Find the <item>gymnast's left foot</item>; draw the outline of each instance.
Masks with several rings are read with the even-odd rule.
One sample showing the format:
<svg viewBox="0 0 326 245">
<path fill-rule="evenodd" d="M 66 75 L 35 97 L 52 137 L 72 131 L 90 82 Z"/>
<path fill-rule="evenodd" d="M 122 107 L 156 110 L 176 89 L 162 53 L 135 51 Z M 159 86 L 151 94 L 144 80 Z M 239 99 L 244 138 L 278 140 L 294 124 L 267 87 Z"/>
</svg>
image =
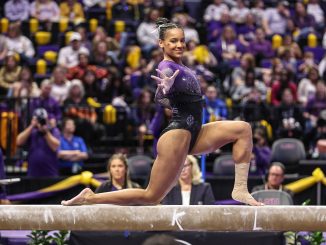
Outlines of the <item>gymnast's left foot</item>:
<svg viewBox="0 0 326 245">
<path fill-rule="evenodd" d="M 90 188 L 85 188 L 85 189 L 81 191 L 78 195 L 71 199 L 66 201 L 65 200 L 60 203 L 65 206 L 81 205 L 90 204 L 88 203 L 87 202 L 87 197 L 88 197 L 95 194 L 94 193 Z"/>
</svg>

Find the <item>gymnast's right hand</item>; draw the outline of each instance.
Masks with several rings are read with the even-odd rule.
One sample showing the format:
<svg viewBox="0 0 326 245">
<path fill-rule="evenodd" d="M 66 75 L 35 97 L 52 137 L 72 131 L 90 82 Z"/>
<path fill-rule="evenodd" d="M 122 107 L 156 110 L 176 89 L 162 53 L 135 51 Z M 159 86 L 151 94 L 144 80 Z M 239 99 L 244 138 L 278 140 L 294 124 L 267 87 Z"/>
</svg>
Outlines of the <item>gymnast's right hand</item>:
<svg viewBox="0 0 326 245">
<path fill-rule="evenodd" d="M 163 93 L 165 94 L 169 91 L 173 84 L 177 75 L 179 74 L 179 70 L 176 70 L 172 76 L 170 77 L 166 76 L 163 72 L 158 69 L 156 69 L 156 70 L 160 76 L 161 77 L 159 77 L 152 75 L 150 76 L 155 80 L 156 80 L 158 87 L 162 89 Z"/>
</svg>

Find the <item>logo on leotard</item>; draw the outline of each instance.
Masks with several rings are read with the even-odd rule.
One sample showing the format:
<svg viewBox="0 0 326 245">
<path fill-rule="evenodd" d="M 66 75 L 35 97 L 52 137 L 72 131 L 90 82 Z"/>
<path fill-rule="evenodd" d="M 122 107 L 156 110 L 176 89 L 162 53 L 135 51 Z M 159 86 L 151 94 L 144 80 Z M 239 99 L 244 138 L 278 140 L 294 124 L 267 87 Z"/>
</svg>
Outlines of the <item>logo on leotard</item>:
<svg viewBox="0 0 326 245">
<path fill-rule="evenodd" d="M 191 115 L 189 115 L 186 120 L 187 125 L 190 126 L 194 123 L 194 117 Z"/>
</svg>

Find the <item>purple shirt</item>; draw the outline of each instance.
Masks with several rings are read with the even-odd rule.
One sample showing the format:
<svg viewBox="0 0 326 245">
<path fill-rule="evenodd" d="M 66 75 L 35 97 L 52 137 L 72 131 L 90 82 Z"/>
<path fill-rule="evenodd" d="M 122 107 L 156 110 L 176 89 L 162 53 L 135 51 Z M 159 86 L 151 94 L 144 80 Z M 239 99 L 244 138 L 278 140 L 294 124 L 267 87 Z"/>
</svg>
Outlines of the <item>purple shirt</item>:
<svg viewBox="0 0 326 245">
<path fill-rule="evenodd" d="M 57 152 L 52 150 L 47 143 L 44 135 L 36 129 L 34 128 L 29 138 L 28 137 L 27 145 L 29 146 L 28 153 L 28 176 L 37 177 L 41 177 L 58 176 L 58 163 Z M 51 131 L 52 135 L 60 141 L 60 132 L 58 128 L 52 128 Z"/>
<path fill-rule="evenodd" d="M 32 114 L 36 108 L 43 108 L 47 111 L 49 119 L 55 118 L 57 122 L 61 120 L 62 115 L 59 104 L 55 99 L 51 97 L 46 98 L 38 97 L 40 98 L 36 98 L 32 99 L 30 105 L 30 110 Z"/>
<path fill-rule="evenodd" d="M 273 51 L 271 43 L 267 40 L 265 40 L 261 42 L 255 41 L 250 42 L 250 51 L 253 55 L 257 55 L 257 54 L 261 55 L 265 58 L 269 58 L 273 56 L 274 55 L 274 51 Z"/>
<path fill-rule="evenodd" d="M 183 65 L 178 64 L 172 61 L 164 60 L 158 65 L 158 69 L 162 71 L 166 76 L 172 76 L 176 70 L 179 70 L 179 73 L 176 78 L 172 86 L 168 92 L 164 96 L 162 89 L 158 88 L 155 97 L 155 101 L 166 107 L 171 107 L 169 96 L 175 94 L 194 95 L 199 96 L 201 95 L 201 91 L 198 79 L 197 79 L 196 75 L 192 70 L 187 67 Z"/>
</svg>

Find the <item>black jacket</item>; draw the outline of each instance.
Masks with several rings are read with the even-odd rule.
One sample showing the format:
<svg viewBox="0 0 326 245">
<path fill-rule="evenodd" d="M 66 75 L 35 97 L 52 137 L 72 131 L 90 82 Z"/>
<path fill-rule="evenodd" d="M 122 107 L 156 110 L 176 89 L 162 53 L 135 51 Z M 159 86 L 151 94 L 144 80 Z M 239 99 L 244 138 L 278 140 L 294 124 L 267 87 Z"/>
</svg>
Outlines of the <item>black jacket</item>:
<svg viewBox="0 0 326 245">
<path fill-rule="evenodd" d="M 210 183 L 201 183 L 196 185 L 192 184 L 191 192 L 190 197 L 190 205 L 213 205 L 215 201 L 215 200 Z M 170 191 L 162 201 L 161 204 L 166 205 L 182 205 L 182 198 L 181 189 L 180 185 L 177 185 Z"/>
</svg>

